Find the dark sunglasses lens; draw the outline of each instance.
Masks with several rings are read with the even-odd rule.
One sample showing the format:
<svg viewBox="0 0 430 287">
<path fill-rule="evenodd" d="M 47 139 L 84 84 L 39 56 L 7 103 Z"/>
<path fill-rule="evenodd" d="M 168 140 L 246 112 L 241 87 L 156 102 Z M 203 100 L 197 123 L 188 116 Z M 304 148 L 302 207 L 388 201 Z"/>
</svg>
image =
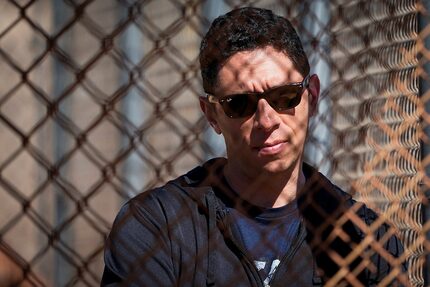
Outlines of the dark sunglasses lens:
<svg viewBox="0 0 430 287">
<path fill-rule="evenodd" d="M 300 86 L 286 86 L 273 90 L 267 97 L 268 101 L 272 107 L 279 111 L 290 109 L 296 107 L 300 103 L 301 99 L 301 95 L 302 87 Z"/>
<path fill-rule="evenodd" d="M 226 115 L 232 118 L 237 118 L 249 116 L 255 112 L 257 103 L 255 95 L 243 94 L 235 95 L 228 98 L 222 103 L 223 108 Z"/>
</svg>

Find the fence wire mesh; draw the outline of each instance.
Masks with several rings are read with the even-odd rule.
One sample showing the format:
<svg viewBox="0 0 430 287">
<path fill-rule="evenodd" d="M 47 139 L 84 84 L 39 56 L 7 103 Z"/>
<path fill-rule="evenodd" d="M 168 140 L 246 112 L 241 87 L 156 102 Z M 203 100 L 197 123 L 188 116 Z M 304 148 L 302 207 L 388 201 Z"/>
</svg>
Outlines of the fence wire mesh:
<svg viewBox="0 0 430 287">
<path fill-rule="evenodd" d="M 236 7 L 251 6 L 269 8 L 291 20 L 303 41 L 313 71 L 321 77 L 322 91 L 317 116 L 312 120 L 305 158 L 336 183 L 380 214 L 381 218 L 372 228 L 389 222 L 405 246 L 406 253 L 395 265 L 407 260 L 410 268 L 406 277 L 396 267 L 381 285 L 388 286 L 395 276 L 412 286 L 425 286 L 429 277 L 430 229 L 429 192 L 430 185 L 429 128 L 430 118 L 429 83 L 429 4 L 415 0 L 256 1 L 128 0 L 117 1 L 65 0 L 11 0 L 0 2 L 0 185 L 0 286 L 15 280 L 23 286 L 98 286 L 103 268 L 103 245 L 119 208 L 127 199 L 179 175 L 210 158 L 224 154 L 222 140 L 211 132 L 198 106 L 198 97 L 203 94 L 197 57 L 199 44 L 211 21 L 217 16 Z M 357 286 L 354 270 L 332 278 L 327 285 L 336 287 L 343 277 L 350 285 Z M 367 244 L 378 253 L 384 237 Z M 360 219 L 348 213 L 347 219 L 360 224 Z M 347 264 L 347 259 L 333 258 L 341 266 Z"/>
</svg>

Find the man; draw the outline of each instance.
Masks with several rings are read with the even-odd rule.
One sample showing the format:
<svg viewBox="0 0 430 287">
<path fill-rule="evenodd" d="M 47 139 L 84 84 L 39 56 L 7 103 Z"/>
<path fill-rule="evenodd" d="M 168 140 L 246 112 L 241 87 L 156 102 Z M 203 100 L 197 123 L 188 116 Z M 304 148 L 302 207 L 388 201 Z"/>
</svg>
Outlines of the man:
<svg viewBox="0 0 430 287">
<path fill-rule="evenodd" d="M 325 284 L 367 286 L 375 285 L 384 280 L 388 284 L 408 284 L 401 261 L 402 246 L 390 227 L 383 224 L 369 236 L 365 230 L 377 218 L 374 212 L 357 203 L 322 175 L 303 162 L 303 153 L 310 117 L 315 113 L 319 92 L 319 81 L 317 75 L 311 75 L 308 61 L 296 32 L 289 22 L 268 10 L 253 8 L 241 8 L 217 18 L 202 41 L 200 53 L 200 62 L 204 88 L 207 96 L 200 99 L 200 106 L 213 129 L 224 136 L 228 158 L 211 160 L 161 187 L 141 194 L 128 202 L 120 211 L 106 245 L 105 264 L 102 286 L 320 286 Z M 378 253 L 369 246 L 376 242 Z M 362 219 L 363 224 L 357 223 L 357 218 Z"/>
</svg>

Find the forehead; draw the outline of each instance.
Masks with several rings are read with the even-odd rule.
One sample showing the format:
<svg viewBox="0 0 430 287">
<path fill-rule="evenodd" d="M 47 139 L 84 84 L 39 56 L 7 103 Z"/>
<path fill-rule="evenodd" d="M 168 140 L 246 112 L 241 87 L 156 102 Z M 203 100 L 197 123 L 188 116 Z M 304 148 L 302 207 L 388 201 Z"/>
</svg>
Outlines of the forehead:
<svg viewBox="0 0 430 287">
<path fill-rule="evenodd" d="M 300 74 L 295 68 L 293 63 L 286 53 L 278 51 L 271 47 L 267 47 L 250 51 L 239 52 L 230 57 L 219 71 L 218 78 L 218 88 L 219 92 L 225 92 L 260 91 L 289 82 L 295 82 L 301 80 Z"/>
</svg>

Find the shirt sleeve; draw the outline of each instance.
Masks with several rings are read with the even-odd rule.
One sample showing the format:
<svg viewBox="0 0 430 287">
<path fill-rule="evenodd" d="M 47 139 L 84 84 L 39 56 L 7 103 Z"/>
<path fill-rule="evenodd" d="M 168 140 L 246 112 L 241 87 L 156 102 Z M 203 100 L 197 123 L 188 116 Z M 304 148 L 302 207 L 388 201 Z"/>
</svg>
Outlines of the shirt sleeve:
<svg viewBox="0 0 430 287">
<path fill-rule="evenodd" d="M 105 266 L 102 279 L 101 286 L 175 286 L 175 278 L 170 253 L 168 232 L 163 217 L 162 209 L 160 203 L 149 197 L 145 197 L 143 205 L 141 201 L 133 200 L 123 206 L 116 218 L 105 245 Z"/>
<path fill-rule="evenodd" d="M 370 281 L 376 285 L 382 283 L 385 285 L 394 286 L 409 286 L 408 271 L 408 264 L 404 252 L 404 248 L 401 241 L 394 232 L 394 228 L 387 224 L 382 224 L 377 231 L 375 235 L 375 239 L 370 246 L 373 254 L 371 258 L 372 265 L 368 268 Z"/>
</svg>

